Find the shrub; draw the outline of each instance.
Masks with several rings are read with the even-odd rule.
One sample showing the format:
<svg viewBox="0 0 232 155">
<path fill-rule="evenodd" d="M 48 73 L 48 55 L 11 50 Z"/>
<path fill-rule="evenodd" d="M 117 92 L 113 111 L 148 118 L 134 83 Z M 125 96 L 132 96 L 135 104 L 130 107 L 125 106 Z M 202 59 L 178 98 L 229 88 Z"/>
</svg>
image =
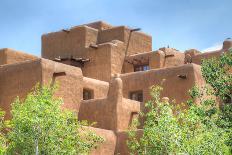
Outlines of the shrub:
<svg viewBox="0 0 232 155">
<path fill-rule="evenodd" d="M 45 87 L 36 87 L 34 91 L 28 94 L 25 100 L 21 101 L 18 99 L 16 99 L 12 106 L 12 111 L 11 130 L 8 134 L 9 142 L 10 142 L 8 151 L 7 149 L 8 154 L 68 154 L 72 155 L 88 153 L 93 148 L 103 141 L 103 139 L 92 132 L 88 131 L 82 127 L 82 125 L 77 119 L 76 114 L 70 111 L 61 109 L 62 101 L 54 97 L 54 87 L 43 86 Z"/>
<path fill-rule="evenodd" d="M 213 102 L 205 102 L 201 105 L 197 106 L 193 104 L 187 109 L 183 109 L 183 106 L 178 107 L 174 107 L 167 101 L 162 101 L 160 98 L 160 92 L 162 88 L 157 86 L 153 86 L 151 90 L 152 99 L 146 103 L 147 112 L 142 114 L 145 118 L 144 128 L 142 137 L 138 138 L 136 134 L 136 127 L 138 124 L 138 120 L 135 120 L 129 131 L 129 135 L 128 146 L 132 154 L 154 155 L 155 154 L 229 154 L 229 147 L 225 143 L 226 140 L 228 140 L 228 133 L 224 129 L 217 126 L 216 121 L 218 116 L 216 112 L 209 114 L 209 110 L 216 108 Z"/>
</svg>

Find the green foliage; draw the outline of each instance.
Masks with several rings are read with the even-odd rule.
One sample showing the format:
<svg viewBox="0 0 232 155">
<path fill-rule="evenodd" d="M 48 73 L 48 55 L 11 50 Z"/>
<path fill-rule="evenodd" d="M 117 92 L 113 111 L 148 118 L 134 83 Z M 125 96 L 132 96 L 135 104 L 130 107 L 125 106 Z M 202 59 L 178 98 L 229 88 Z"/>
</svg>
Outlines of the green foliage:
<svg viewBox="0 0 232 155">
<path fill-rule="evenodd" d="M 230 146 L 231 151 L 232 149 L 232 98 L 232 49 L 227 52 L 223 54 L 220 58 L 216 59 L 216 58 L 205 60 L 203 61 L 202 68 L 202 73 L 207 83 L 211 85 L 214 90 L 214 95 L 215 95 L 219 98 L 220 98 L 222 104 L 221 108 L 219 112 L 219 116 L 217 121 L 217 125 L 227 131 L 230 137 L 231 138 L 227 141 L 227 145 Z"/>
<path fill-rule="evenodd" d="M 16 99 L 12 106 L 12 111 L 11 130 L 8 134 L 9 141 L 10 141 L 8 150 L 7 151 L 8 154 L 22 154 L 26 155 L 37 154 L 49 155 L 64 154 L 74 155 L 79 154 L 87 154 L 90 150 L 98 145 L 103 139 L 92 132 L 86 130 L 78 120 L 76 114 L 73 112 L 61 109 L 62 101 L 59 99 L 53 97 L 54 92 L 55 88 L 46 86 L 42 87 L 37 86 L 34 91 L 27 95 L 26 99 L 23 101 Z"/>
<path fill-rule="evenodd" d="M 0 155 L 5 154 L 7 147 L 7 140 L 5 135 L 4 130 L 7 126 L 6 125 L 6 121 L 5 123 L 4 118 L 5 112 L 1 111 L 1 108 L 0 111 Z"/>
<path fill-rule="evenodd" d="M 231 50 L 225 53 L 218 58 L 207 59 L 203 61 L 202 66 L 202 74 L 205 79 L 207 83 L 211 85 L 215 91 L 215 95 L 219 97 L 225 102 L 231 102 L 232 96 L 232 69 L 231 71 L 232 65 L 232 48 Z"/>
<path fill-rule="evenodd" d="M 224 129 L 217 126 L 216 122 L 218 119 L 218 110 L 215 105 L 215 102 L 211 99 L 202 101 L 200 105 L 191 104 L 188 109 L 184 109 L 182 106 L 174 108 L 168 101 L 162 100 L 160 98 L 160 92 L 163 88 L 156 86 L 152 86 L 151 93 L 152 99 L 146 103 L 146 107 L 148 110 L 146 113 L 142 114 L 145 118 L 144 128 L 142 137 L 139 138 L 136 131 L 138 124 L 138 120 L 135 120 L 132 125 L 129 132 L 129 137 L 128 146 L 132 154 L 150 155 L 159 154 L 191 154 L 210 154 L 214 155 L 219 154 L 229 154 L 229 147 L 225 143 L 228 139 L 228 133 Z M 197 96 L 203 94 L 195 88 L 192 93 L 193 96 Z"/>
</svg>

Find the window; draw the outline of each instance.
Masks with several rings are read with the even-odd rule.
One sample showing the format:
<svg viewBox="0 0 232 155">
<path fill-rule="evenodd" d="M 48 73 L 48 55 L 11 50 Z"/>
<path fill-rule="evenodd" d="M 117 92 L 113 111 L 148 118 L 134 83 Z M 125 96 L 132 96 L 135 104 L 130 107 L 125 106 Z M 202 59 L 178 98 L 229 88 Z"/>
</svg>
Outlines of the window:
<svg viewBox="0 0 232 155">
<path fill-rule="evenodd" d="M 135 100 L 141 102 L 143 102 L 143 91 L 141 90 L 139 91 L 130 92 L 130 99 Z"/>
<path fill-rule="evenodd" d="M 94 98 L 94 95 L 93 90 L 88 89 L 84 89 L 83 92 L 83 100 L 89 100 Z"/>
<path fill-rule="evenodd" d="M 134 70 L 135 72 L 140 71 L 145 71 L 150 69 L 149 65 L 147 64 L 145 65 L 138 65 L 134 66 Z"/>
</svg>

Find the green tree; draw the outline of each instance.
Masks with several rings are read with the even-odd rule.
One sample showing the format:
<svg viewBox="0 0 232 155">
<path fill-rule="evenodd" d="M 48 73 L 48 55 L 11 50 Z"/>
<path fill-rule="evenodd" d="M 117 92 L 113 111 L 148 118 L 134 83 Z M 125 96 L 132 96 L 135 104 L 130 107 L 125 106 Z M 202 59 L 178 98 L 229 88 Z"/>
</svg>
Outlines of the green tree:
<svg viewBox="0 0 232 155">
<path fill-rule="evenodd" d="M 215 92 L 215 95 L 219 97 L 224 103 L 231 103 L 232 97 L 232 49 L 227 52 L 223 54 L 218 58 L 207 59 L 203 60 L 202 67 L 202 74 L 207 83 L 211 85 Z"/>
<path fill-rule="evenodd" d="M 0 155 L 5 154 L 7 147 L 7 141 L 5 133 L 7 131 L 3 131 L 5 130 L 7 126 L 6 121 L 4 121 L 4 118 L 5 112 L 0 109 Z"/>
<path fill-rule="evenodd" d="M 230 146 L 231 151 L 232 153 L 232 100 L 232 49 L 229 50 L 229 51 L 223 54 L 218 58 L 215 58 L 204 60 L 202 64 L 202 74 L 208 84 L 210 84 L 214 90 L 213 94 L 219 98 L 221 103 L 218 120 L 217 121 L 218 126 L 225 129 L 230 135 L 230 137 L 228 141 L 227 140 L 227 145 Z"/>
<path fill-rule="evenodd" d="M 128 146 L 130 150 L 131 154 L 151 155 L 158 154 L 194 154 L 210 154 L 214 155 L 219 154 L 229 154 L 229 147 L 224 143 L 228 138 L 228 133 L 224 130 L 216 125 L 216 121 L 218 116 L 217 111 L 214 100 L 210 98 L 208 100 L 204 100 L 198 107 L 194 104 L 190 104 L 189 108 L 185 109 L 181 106 L 174 107 L 166 100 L 160 100 L 160 92 L 163 88 L 156 86 L 152 86 L 151 93 L 152 99 L 146 103 L 147 112 L 141 115 L 145 117 L 144 129 L 142 137 L 138 137 L 136 134 L 137 125 L 139 124 L 138 120 L 134 121 L 129 132 L 129 137 Z M 199 94 L 195 89 L 191 94 Z M 214 108 L 214 112 L 210 111 Z"/>
<path fill-rule="evenodd" d="M 92 132 L 86 130 L 78 120 L 76 114 L 70 111 L 61 109 L 62 101 L 54 97 L 54 88 L 46 86 L 42 87 L 37 86 L 34 91 L 28 94 L 25 100 L 21 101 L 17 98 L 12 105 L 12 112 L 11 129 L 8 134 L 9 142 L 8 154 L 22 154 L 29 155 L 33 154 L 40 155 L 38 154 L 46 155 L 69 154 L 67 155 L 85 154 L 89 153 L 91 149 L 96 147 L 100 143 L 104 140 Z"/>
<path fill-rule="evenodd" d="M 193 87 L 190 92 L 191 99 L 185 103 L 189 106 L 187 110 L 180 106 L 174 107 L 168 102 L 160 100 L 160 91 L 163 90 L 159 87 L 153 86 L 151 92 L 152 100 L 146 103 L 147 113 L 141 113 L 141 116 L 145 118 L 143 137 L 139 137 L 136 133 L 137 127 L 139 123 L 138 120 L 133 121 L 129 134 L 128 146 L 132 154 L 177 154 L 181 153 L 188 154 L 231 154 L 232 148 L 232 105 L 231 101 L 232 97 L 232 49 L 227 52 L 222 54 L 219 58 L 214 58 L 202 61 L 202 74 L 208 84 L 204 88 Z M 220 100 L 221 105 L 218 109 L 218 100 L 215 100 L 215 96 Z M 198 101 L 199 105 L 194 104 L 194 101 Z"/>
</svg>

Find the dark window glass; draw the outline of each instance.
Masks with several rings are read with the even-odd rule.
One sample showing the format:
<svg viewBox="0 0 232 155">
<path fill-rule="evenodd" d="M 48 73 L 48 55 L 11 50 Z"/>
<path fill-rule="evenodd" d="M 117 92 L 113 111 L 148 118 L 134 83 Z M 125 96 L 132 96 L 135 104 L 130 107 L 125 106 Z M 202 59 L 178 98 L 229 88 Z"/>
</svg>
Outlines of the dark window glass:
<svg viewBox="0 0 232 155">
<path fill-rule="evenodd" d="M 86 100 L 93 99 L 94 96 L 93 91 L 93 90 L 88 89 L 84 89 L 83 92 L 83 100 Z"/>
<path fill-rule="evenodd" d="M 147 65 L 138 65 L 134 66 L 134 70 L 135 72 L 140 71 L 145 71 L 150 69 L 149 65 L 145 64 Z"/>
<path fill-rule="evenodd" d="M 141 91 L 138 91 L 130 92 L 130 99 L 135 100 L 141 102 L 143 102 L 143 91 L 139 90 Z"/>
</svg>

